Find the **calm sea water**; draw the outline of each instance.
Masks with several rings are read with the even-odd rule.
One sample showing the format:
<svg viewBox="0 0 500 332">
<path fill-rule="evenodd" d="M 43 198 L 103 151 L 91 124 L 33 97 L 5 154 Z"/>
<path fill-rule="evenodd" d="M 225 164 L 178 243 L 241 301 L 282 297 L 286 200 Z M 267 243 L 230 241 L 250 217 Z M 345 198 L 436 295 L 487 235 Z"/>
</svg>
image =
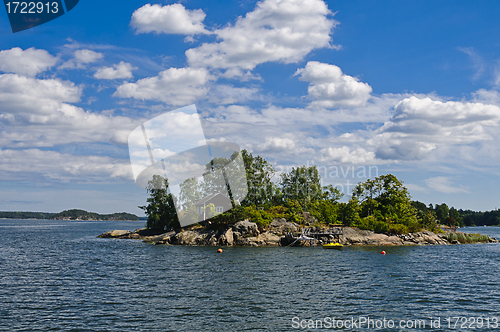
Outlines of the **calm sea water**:
<svg viewBox="0 0 500 332">
<path fill-rule="evenodd" d="M 500 307 L 500 245 L 486 244 L 450 246 L 394 247 L 368 247 L 346 248 L 341 251 L 312 248 L 225 248 L 222 254 L 216 254 L 216 248 L 204 247 L 156 246 L 132 240 L 97 239 L 96 235 L 112 229 L 133 229 L 143 227 L 143 222 L 78 222 L 35 220 L 0 220 L 0 331 L 293 331 L 297 330 L 388 331 L 499 331 Z M 467 230 L 500 237 L 500 229 L 479 227 Z M 439 318 L 440 327 L 429 324 Z M 338 328 L 342 324 L 348 323 L 348 328 Z M 388 255 L 380 255 L 382 249 Z M 455 317 L 460 317 L 457 325 Z"/>
</svg>

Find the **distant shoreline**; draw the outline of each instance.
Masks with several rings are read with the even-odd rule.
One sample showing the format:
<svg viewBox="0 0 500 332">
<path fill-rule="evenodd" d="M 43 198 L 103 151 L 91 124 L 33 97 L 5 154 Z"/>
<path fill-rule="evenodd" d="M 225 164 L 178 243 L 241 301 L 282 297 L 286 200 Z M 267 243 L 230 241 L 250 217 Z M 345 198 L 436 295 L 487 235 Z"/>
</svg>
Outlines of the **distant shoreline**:
<svg viewBox="0 0 500 332">
<path fill-rule="evenodd" d="M 42 220 L 61 220 L 84 221 L 139 221 L 146 220 L 146 217 L 138 217 L 137 215 L 125 212 L 108 214 L 101 214 L 78 209 L 71 209 L 56 213 L 46 212 L 11 211 L 0 211 L 0 219 Z"/>
</svg>

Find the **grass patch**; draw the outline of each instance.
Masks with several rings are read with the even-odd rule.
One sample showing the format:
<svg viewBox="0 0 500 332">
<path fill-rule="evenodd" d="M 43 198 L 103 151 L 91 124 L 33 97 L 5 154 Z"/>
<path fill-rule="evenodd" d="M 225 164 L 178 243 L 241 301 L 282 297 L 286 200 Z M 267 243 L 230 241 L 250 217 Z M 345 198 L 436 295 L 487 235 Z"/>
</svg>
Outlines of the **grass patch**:
<svg viewBox="0 0 500 332">
<path fill-rule="evenodd" d="M 449 233 L 446 235 L 446 239 L 450 242 L 452 242 L 456 240 L 462 244 L 479 243 L 489 242 L 489 236 L 480 234 L 475 234 L 455 233 Z"/>
</svg>

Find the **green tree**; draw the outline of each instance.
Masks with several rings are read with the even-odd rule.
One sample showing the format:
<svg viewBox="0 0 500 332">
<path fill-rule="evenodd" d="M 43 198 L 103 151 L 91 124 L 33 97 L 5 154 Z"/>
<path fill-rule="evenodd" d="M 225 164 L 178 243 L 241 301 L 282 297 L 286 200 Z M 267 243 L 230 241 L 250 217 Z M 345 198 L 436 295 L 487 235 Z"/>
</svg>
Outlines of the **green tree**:
<svg viewBox="0 0 500 332">
<path fill-rule="evenodd" d="M 435 209 L 436 216 L 440 223 L 442 224 L 446 224 L 448 220 L 449 214 L 449 210 L 448 206 L 444 203 L 440 204 L 436 204 Z"/>
<path fill-rule="evenodd" d="M 168 192 L 169 183 L 167 179 L 158 175 L 154 175 L 152 179 L 148 181 L 148 185 L 146 189 L 150 196 L 147 200 L 148 205 L 138 207 L 144 210 L 147 217 L 147 223 L 146 225 L 148 229 L 157 230 L 159 231 L 168 230 L 180 227 L 174 202 L 174 198 L 172 194 Z"/>
<path fill-rule="evenodd" d="M 411 197 L 407 189 L 397 177 L 391 174 L 387 174 L 357 185 L 353 190 L 353 197 L 362 201 L 361 207 L 362 217 L 374 216 L 377 220 L 392 224 L 400 224 L 404 225 L 411 231 L 416 231 L 419 227 L 416 211 L 411 202 Z"/>
<path fill-rule="evenodd" d="M 315 217 L 318 221 L 329 224 L 336 224 L 341 222 L 338 217 L 339 209 L 340 209 L 339 205 L 331 202 L 327 200 L 318 200 L 320 201 L 315 201 L 311 203 L 309 207 L 309 211 L 313 217 Z"/>
<path fill-rule="evenodd" d="M 230 197 L 234 206 L 241 205 L 243 200 L 248 196 L 247 172 L 246 171 L 243 155 L 243 151 L 241 152 L 235 152 L 231 155 L 230 160 L 231 162 L 224 166 L 224 174 L 228 183 L 228 192 L 230 193 Z"/>
<path fill-rule="evenodd" d="M 403 210 L 407 209 L 409 213 L 415 214 L 415 209 L 411 205 L 411 197 L 407 189 L 399 179 L 395 176 L 391 174 L 386 174 L 388 175 L 383 175 L 375 179 L 380 187 L 380 193 L 377 199 L 380 205 L 380 209 L 383 216 L 384 215 L 390 212 L 399 204 L 405 205 L 395 209 Z"/>
<path fill-rule="evenodd" d="M 298 201 L 305 210 L 307 210 L 307 206 L 313 201 L 319 200 L 324 197 L 323 189 L 321 185 L 321 181 L 319 173 L 316 166 L 302 166 L 297 168 L 292 168 L 291 172 L 281 174 L 281 178 L 280 185 L 285 199 Z"/>
<path fill-rule="evenodd" d="M 372 215 L 377 207 L 378 203 L 376 199 L 379 196 L 382 189 L 381 187 L 381 183 L 377 177 L 374 181 L 369 179 L 363 183 L 358 183 L 353 189 L 353 196 L 357 198 L 360 201 L 362 214 L 365 217 Z"/>
<path fill-rule="evenodd" d="M 341 220 L 339 218 L 339 214 L 340 206 L 338 201 L 342 198 L 344 194 L 340 192 L 338 188 L 331 185 L 327 185 L 322 188 L 322 194 L 320 199 L 315 199 L 309 204 L 308 209 L 312 216 L 321 222 L 329 224 L 334 224 L 341 223 Z"/>
<path fill-rule="evenodd" d="M 246 175 L 248 190 L 247 196 L 241 204 L 245 206 L 268 207 L 274 203 L 276 203 L 277 186 L 272 181 L 272 179 L 276 173 L 274 167 L 265 159 L 260 156 L 254 157 L 251 153 L 246 150 L 241 151 L 246 171 Z"/>
<path fill-rule="evenodd" d="M 411 203 L 414 208 L 418 210 L 416 211 L 422 211 L 420 212 L 426 213 L 429 209 L 425 204 L 425 203 L 418 201 L 412 201 Z M 431 206 L 433 205 L 431 204 L 430 204 Z M 433 211 L 432 207 L 431 208 Z"/>
<path fill-rule="evenodd" d="M 427 209 L 425 210 L 417 210 L 417 217 L 421 224 L 423 228 L 433 231 L 437 230 L 436 216 L 433 210 L 425 208 Z"/>
<path fill-rule="evenodd" d="M 434 232 L 438 230 L 438 225 L 437 225 L 435 213 L 429 209 L 426 214 L 422 219 L 422 223 L 425 228 L 429 230 Z"/>
<path fill-rule="evenodd" d="M 247 194 L 247 190 L 245 183 L 247 178 L 243 160 L 244 159 L 240 152 L 234 152 L 230 158 L 213 158 L 209 163 L 205 165 L 205 171 L 203 175 L 202 191 L 205 196 L 215 193 L 219 193 L 225 196 L 231 200 L 233 206 L 241 204 L 241 202 Z M 243 149 L 242 154 L 246 151 Z"/>
<path fill-rule="evenodd" d="M 197 202 L 202 199 L 204 194 L 201 185 L 195 177 L 191 178 L 188 178 L 179 185 L 180 189 L 180 195 L 179 199 L 182 204 L 183 209 L 186 210 Z"/>
<path fill-rule="evenodd" d="M 226 176 L 224 168 L 227 165 L 232 161 L 226 158 L 213 158 L 209 163 L 205 165 L 205 171 L 203 175 L 204 180 L 202 185 L 204 196 L 216 193 L 226 194 L 226 191 L 231 199 L 231 189 L 229 185 L 226 180 Z"/>
<path fill-rule="evenodd" d="M 340 203 L 339 210 L 340 219 L 345 226 L 358 225 L 361 219 L 359 213 L 361 210 L 359 202 L 357 198 L 353 196 L 347 203 Z"/>
<path fill-rule="evenodd" d="M 335 204 L 336 203 L 344 196 L 337 187 L 333 187 L 333 185 L 328 185 L 323 187 L 323 194 L 322 199 L 330 202 Z"/>
<path fill-rule="evenodd" d="M 453 207 L 449 209 L 449 218 L 448 218 L 450 226 L 455 225 L 459 226 L 463 226 L 463 219 L 459 212 Z"/>
</svg>

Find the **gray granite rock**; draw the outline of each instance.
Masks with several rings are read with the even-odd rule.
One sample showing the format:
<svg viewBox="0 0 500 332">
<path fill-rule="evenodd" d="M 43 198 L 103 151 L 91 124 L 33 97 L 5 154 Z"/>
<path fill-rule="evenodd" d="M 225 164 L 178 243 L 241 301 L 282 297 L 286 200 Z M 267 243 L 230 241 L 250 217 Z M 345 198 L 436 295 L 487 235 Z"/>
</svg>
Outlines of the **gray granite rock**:
<svg viewBox="0 0 500 332">
<path fill-rule="evenodd" d="M 238 222 L 232 227 L 233 231 L 238 232 L 244 237 L 258 236 L 259 232 L 257 224 L 249 221 L 248 219 Z"/>
<path fill-rule="evenodd" d="M 273 233 L 279 235 L 283 235 L 287 233 L 294 233 L 298 231 L 299 227 L 296 223 L 290 222 L 289 223 L 286 219 L 282 218 L 283 219 L 274 219 L 269 225 L 269 230 Z"/>
</svg>

